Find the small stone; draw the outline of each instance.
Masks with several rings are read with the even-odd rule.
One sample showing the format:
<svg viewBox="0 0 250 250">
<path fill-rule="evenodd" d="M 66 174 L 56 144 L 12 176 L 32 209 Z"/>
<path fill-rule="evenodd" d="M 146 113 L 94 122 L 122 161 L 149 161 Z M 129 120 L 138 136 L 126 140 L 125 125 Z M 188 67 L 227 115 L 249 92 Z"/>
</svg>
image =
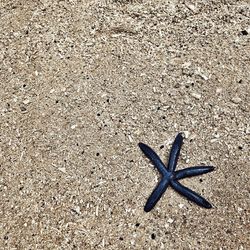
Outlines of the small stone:
<svg viewBox="0 0 250 250">
<path fill-rule="evenodd" d="M 248 34 L 247 30 L 242 30 L 241 33 L 243 35 L 248 35 L 249 33 Z"/>
<path fill-rule="evenodd" d="M 220 136 L 217 132 L 215 135 L 214 133 L 214 138 L 219 138 Z"/>
<path fill-rule="evenodd" d="M 129 135 L 128 134 L 128 138 L 130 142 L 133 142 L 133 140 L 131 136 Z"/>
<path fill-rule="evenodd" d="M 195 12 L 196 10 L 196 6 L 190 3 L 190 4 L 185 5 L 192 11 Z"/>
<path fill-rule="evenodd" d="M 244 210 L 240 207 L 237 208 L 238 212 L 242 212 Z"/>
<path fill-rule="evenodd" d="M 66 168 L 64 167 L 59 168 L 57 169 L 64 173 L 66 173 Z"/>
<path fill-rule="evenodd" d="M 166 221 L 171 224 L 175 221 L 171 218 L 170 218 Z"/>
<path fill-rule="evenodd" d="M 179 208 L 181 208 L 181 210 L 184 206 L 184 204 L 179 204 Z"/>
<path fill-rule="evenodd" d="M 240 250 L 244 250 L 244 248 L 241 244 L 238 249 Z"/>
<path fill-rule="evenodd" d="M 206 81 L 210 78 L 203 73 L 201 73 L 198 75 Z"/>
<path fill-rule="evenodd" d="M 25 112 L 27 109 L 23 106 L 20 107 L 20 108 L 22 112 Z"/>
<path fill-rule="evenodd" d="M 188 131 L 183 131 L 184 136 L 187 140 L 189 138 L 190 132 Z"/>
<path fill-rule="evenodd" d="M 221 88 L 217 88 L 216 91 L 217 94 L 221 93 L 223 89 Z"/>
<path fill-rule="evenodd" d="M 233 103 L 238 104 L 241 102 L 241 98 L 239 97 L 234 97 L 231 99 Z"/>
<path fill-rule="evenodd" d="M 80 208 L 81 207 L 77 206 L 73 209 L 79 214 L 81 214 Z"/>
<path fill-rule="evenodd" d="M 30 100 L 26 99 L 22 102 L 27 105 L 28 104 L 30 103 Z"/>
<path fill-rule="evenodd" d="M 191 92 L 191 96 L 195 98 L 196 99 L 200 99 L 201 98 L 201 94 L 193 92 L 192 94 Z"/>
<path fill-rule="evenodd" d="M 210 78 L 208 77 L 207 74 L 206 75 L 200 67 L 198 67 L 195 71 L 196 75 L 200 76 L 200 77 L 206 81 Z"/>
<path fill-rule="evenodd" d="M 88 46 L 93 46 L 95 44 L 93 42 L 89 42 L 84 45 Z"/>
<path fill-rule="evenodd" d="M 245 131 L 247 133 L 245 134 L 250 134 L 250 127 L 247 127 Z"/>
<path fill-rule="evenodd" d="M 212 143 L 213 143 L 217 141 L 219 139 L 216 138 L 214 138 L 209 141 Z"/>
</svg>

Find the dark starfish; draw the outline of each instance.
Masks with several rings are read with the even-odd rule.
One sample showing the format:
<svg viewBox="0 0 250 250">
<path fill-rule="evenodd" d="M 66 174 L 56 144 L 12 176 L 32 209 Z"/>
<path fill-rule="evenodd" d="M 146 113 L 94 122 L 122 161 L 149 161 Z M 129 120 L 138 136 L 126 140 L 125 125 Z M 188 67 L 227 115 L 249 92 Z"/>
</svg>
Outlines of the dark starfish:
<svg viewBox="0 0 250 250">
<path fill-rule="evenodd" d="M 145 212 L 148 212 L 153 209 L 153 208 L 166 190 L 169 185 L 182 195 L 191 201 L 202 207 L 207 208 L 212 208 L 212 205 L 205 199 L 198 194 L 186 187 L 181 184 L 178 180 L 188 177 L 204 174 L 210 172 L 214 170 L 214 166 L 199 166 L 191 167 L 181 170 L 175 171 L 180 152 L 181 147 L 183 142 L 183 138 L 180 132 L 176 137 L 174 142 L 172 146 L 167 168 L 156 153 L 150 147 L 145 144 L 141 143 L 138 144 L 140 148 L 146 156 L 150 159 L 153 164 L 158 170 L 162 176 L 161 180 L 152 193 L 148 199 L 144 209 Z"/>
</svg>

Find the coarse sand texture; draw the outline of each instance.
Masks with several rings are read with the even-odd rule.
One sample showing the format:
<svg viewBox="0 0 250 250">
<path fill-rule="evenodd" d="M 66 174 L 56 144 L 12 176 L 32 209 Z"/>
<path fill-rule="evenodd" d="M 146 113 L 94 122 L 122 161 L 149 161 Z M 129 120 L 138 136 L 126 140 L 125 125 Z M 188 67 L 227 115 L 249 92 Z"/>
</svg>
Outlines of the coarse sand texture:
<svg viewBox="0 0 250 250">
<path fill-rule="evenodd" d="M 210 1 L 200 0 L 64 0 L 0 0 L 0 250 L 25 249 L 70 249 L 89 250 L 96 249 L 153 250 L 183 249 L 250 250 L 250 203 L 249 190 L 250 156 L 249 152 L 250 128 L 250 2 L 227 0 Z M 182 179 L 180 183 L 194 191 L 211 203 L 212 209 L 205 209 L 186 199 L 169 187 L 152 211 L 145 213 L 144 207 L 150 195 L 161 179 L 160 174 L 139 148 L 137 143 L 142 142 L 153 148 L 163 162 L 167 163 L 171 147 L 178 132 L 182 134 L 184 138 L 177 171 L 195 166 L 214 166 L 216 171 L 195 177 Z"/>
</svg>

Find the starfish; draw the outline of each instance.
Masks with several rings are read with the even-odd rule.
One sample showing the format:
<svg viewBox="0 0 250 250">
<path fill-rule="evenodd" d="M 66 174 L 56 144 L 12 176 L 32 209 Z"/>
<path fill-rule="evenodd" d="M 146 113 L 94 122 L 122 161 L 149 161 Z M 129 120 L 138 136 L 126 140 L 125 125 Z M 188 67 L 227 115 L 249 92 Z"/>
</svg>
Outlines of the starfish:
<svg viewBox="0 0 250 250">
<path fill-rule="evenodd" d="M 150 159 L 153 164 L 158 170 L 162 176 L 162 178 L 148 199 L 144 208 L 144 211 L 147 212 L 151 211 L 166 190 L 169 185 L 179 193 L 184 196 L 189 200 L 204 208 L 212 208 L 212 205 L 205 199 L 195 192 L 186 187 L 181 184 L 178 180 L 207 173 L 214 170 L 214 166 L 197 166 L 175 171 L 181 148 L 183 142 L 183 138 L 180 132 L 176 137 L 172 146 L 167 167 L 164 164 L 156 153 L 150 147 L 143 143 L 139 143 L 138 145 L 145 155 Z"/>
</svg>

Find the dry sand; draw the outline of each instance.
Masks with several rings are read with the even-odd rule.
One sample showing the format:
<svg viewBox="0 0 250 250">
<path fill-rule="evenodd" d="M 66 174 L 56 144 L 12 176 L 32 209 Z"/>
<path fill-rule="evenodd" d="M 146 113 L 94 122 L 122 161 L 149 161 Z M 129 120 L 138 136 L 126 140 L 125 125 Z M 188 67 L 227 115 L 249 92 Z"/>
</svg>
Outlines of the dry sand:
<svg viewBox="0 0 250 250">
<path fill-rule="evenodd" d="M 0 0 L 0 162 L 0 249 L 240 249 L 249 249 L 249 145 L 250 123 L 249 119 L 250 87 L 250 3 L 246 1 L 179 1 L 175 0 L 169 1 L 87 1 L 73 0 L 63 1 L 41 0 L 14 1 Z M 159 175 L 139 149 L 137 145 L 139 141 L 149 144 L 166 162 L 175 134 L 185 130 L 186 137 L 177 169 L 200 164 L 215 165 L 216 171 L 203 176 L 183 180 L 184 184 L 201 194 L 213 204 L 214 208 L 210 210 L 203 209 L 188 201 L 170 187 L 152 212 L 144 213 L 143 208 L 148 197 L 159 179 Z"/>
</svg>

